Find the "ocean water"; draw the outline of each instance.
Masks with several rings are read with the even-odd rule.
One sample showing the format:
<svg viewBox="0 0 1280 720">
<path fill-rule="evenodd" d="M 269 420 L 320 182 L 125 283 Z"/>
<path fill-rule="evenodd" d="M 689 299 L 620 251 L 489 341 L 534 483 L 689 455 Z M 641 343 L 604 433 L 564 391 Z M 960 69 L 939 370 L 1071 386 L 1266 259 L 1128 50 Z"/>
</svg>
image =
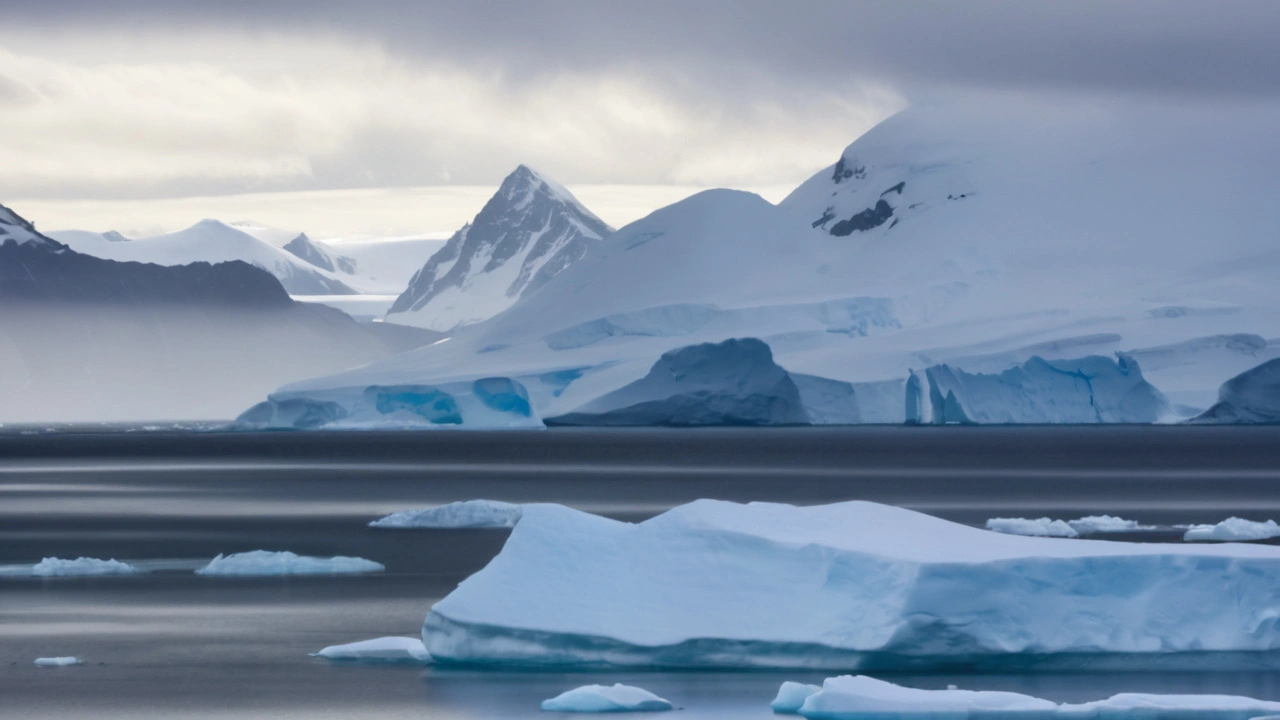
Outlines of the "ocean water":
<svg viewBox="0 0 1280 720">
<path fill-rule="evenodd" d="M 388 512 L 480 497 L 520 502 L 559 502 L 626 520 L 639 520 L 691 499 L 766 500 L 810 504 L 858 498 L 893 503 L 975 525 L 994 515 L 1072 517 L 1105 512 L 1160 525 L 1218 521 L 1232 514 L 1257 519 L 1280 516 L 1280 428 L 861 428 L 699 431 L 558 429 L 544 432 L 276 434 L 181 432 L 158 428 L 0 429 L 0 718 L 541 718 L 538 702 L 580 684 L 623 682 L 643 686 L 675 702 L 683 718 L 767 718 L 769 701 L 783 679 L 819 683 L 825 672 L 523 672 L 331 663 L 308 655 L 328 645 L 387 635 L 416 636 L 428 608 L 502 548 L 505 530 L 374 530 L 366 523 Z M 1280 700 L 1280 674 L 1269 672 L 1165 672 L 885 675 L 914 686 L 1014 690 L 1062 701 L 1083 701 L 1125 691 L 1230 693 Z M 190 571 L 215 555 L 256 549 L 362 556 L 386 564 L 386 573 L 360 576 L 287 578 L 205 578 Z M 3 568 L 80 555 L 137 562 L 154 571 L 133 577 L 38 579 L 5 577 Z M 86 664 L 67 668 L 36 668 L 35 657 L 75 654 Z M 1174 539 L 1173 530 L 1131 539 Z"/>
</svg>

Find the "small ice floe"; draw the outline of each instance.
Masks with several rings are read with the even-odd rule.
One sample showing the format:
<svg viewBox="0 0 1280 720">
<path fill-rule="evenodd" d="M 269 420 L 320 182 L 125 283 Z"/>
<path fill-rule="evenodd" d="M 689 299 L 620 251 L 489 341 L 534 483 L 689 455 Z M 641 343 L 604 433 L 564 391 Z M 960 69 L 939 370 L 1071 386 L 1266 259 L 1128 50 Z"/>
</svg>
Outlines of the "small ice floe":
<svg viewBox="0 0 1280 720">
<path fill-rule="evenodd" d="M 782 684 L 775 699 L 771 703 L 771 707 L 774 712 L 778 713 L 797 714 L 807 698 L 822 691 L 823 687 L 816 685 L 799 683 L 788 681 Z"/>
<path fill-rule="evenodd" d="M 328 646 L 316 653 L 311 653 L 312 657 L 321 657 L 333 661 L 360 661 L 374 663 L 399 663 L 428 664 L 433 661 L 420 638 L 389 636 L 340 645 Z"/>
<path fill-rule="evenodd" d="M 207 576 L 270 576 L 355 574 L 385 571 L 385 565 L 363 558 L 339 556 L 328 558 L 298 555 L 287 551 L 279 552 L 257 550 L 225 555 L 220 554 L 206 565 L 196 570 L 196 574 Z"/>
<path fill-rule="evenodd" d="M 1214 525 L 1191 525 L 1184 535 L 1184 541 L 1242 541 L 1259 540 L 1280 537 L 1280 527 L 1273 519 L 1262 522 L 1252 521 L 1236 517 L 1232 517 Z"/>
<path fill-rule="evenodd" d="M 85 557 L 79 557 L 75 559 L 62 559 L 54 557 L 48 557 L 31 567 L 30 575 L 40 577 L 56 577 L 122 575 L 134 574 L 140 572 L 135 566 L 112 559 L 107 560 Z"/>
<path fill-rule="evenodd" d="M 1083 535 L 1154 530 L 1159 528 L 1152 526 L 1144 526 L 1135 521 L 1109 515 L 1085 516 L 1072 520 L 1056 520 L 1045 517 L 1036 519 L 1018 518 L 993 518 L 987 521 L 986 526 L 988 530 L 1010 534 L 1030 536 L 1074 538 Z"/>
<path fill-rule="evenodd" d="M 44 657 L 35 659 L 34 664 L 39 667 L 63 667 L 80 665 L 84 662 L 74 656 L 62 656 L 60 657 Z"/>
<path fill-rule="evenodd" d="M 451 503 L 437 507 L 399 512 L 387 516 L 369 523 L 369 527 L 384 528 L 421 528 L 440 529 L 463 528 L 513 528 L 523 513 L 520 505 L 497 501 L 479 499 Z"/>
<path fill-rule="evenodd" d="M 593 685 L 583 686 L 566 692 L 556 697 L 542 702 L 541 709 L 547 711 L 594 713 L 661 711 L 673 710 L 673 706 L 670 702 L 646 690 L 636 687 L 619 684 L 613 686 Z"/>
<path fill-rule="evenodd" d="M 986 529 L 997 532 L 1008 534 L 1028 536 L 1073 538 L 1078 537 L 1079 533 L 1064 521 L 1043 517 L 1038 519 L 1016 518 L 993 518 L 986 521 Z"/>
<path fill-rule="evenodd" d="M 1200 720 L 1255 718 L 1280 711 L 1280 703 L 1236 696 L 1196 695 L 1119 694 L 1103 700 L 1079 704 L 1061 704 L 1027 695 L 1005 692 L 959 690 L 951 686 L 946 690 L 925 690 L 905 687 L 864 676 L 842 676 L 827 679 L 819 692 L 808 696 L 795 713 L 816 720 L 855 720 L 871 717 L 887 720 L 910 720 L 947 717 L 1069 718 L 1073 719 L 1123 717 L 1194 717 Z"/>
</svg>

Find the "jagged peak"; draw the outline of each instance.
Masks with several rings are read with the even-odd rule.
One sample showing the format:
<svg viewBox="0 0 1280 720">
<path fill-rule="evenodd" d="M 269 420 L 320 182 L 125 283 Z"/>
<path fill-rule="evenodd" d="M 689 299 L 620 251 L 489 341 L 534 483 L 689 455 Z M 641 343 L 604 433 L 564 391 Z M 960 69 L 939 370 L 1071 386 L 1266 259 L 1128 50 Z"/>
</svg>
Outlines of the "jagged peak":
<svg viewBox="0 0 1280 720">
<path fill-rule="evenodd" d="M 522 208 L 533 200 L 533 194 L 542 187 L 552 199 L 565 205 L 572 207 L 579 212 L 604 224 L 597 216 L 593 213 L 565 187 L 547 175 L 526 164 L 521 163 L 504 179 L 495 198 L 501 197 L 517 208 Z"/>
</svg>

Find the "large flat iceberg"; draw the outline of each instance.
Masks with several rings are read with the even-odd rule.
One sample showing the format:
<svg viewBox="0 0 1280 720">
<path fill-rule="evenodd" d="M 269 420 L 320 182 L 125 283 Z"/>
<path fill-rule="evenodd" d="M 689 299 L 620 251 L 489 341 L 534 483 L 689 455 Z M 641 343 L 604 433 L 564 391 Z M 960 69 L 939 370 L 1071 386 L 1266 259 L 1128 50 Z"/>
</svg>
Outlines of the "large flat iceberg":
<svg viewBox="0 0 1280 720">
<path fill-rule="evenodd" d="M 411 528 L 449 529 L 464 528 L 512 528 L 519 520 L 522 514 L 521 505 L 489 500 L 469 500 L 423 509 L 398 512 L 368 523 L 370 527 L 402 529 Z"/>
<path fill-rule="evenodd" d="M 112 559 L 101 559 L 85 557 L 79 557 L 75 559 L 64 559 L 53 557 L 46 557 L 32 567 L 31 575 L 41 577 L 93 576 L 116 575 L 126 575 L 138 573 L 138 568 L 130 564 Z"/>
<path fill-rule="evenodd" d="M 1280 666 L 1280 548 L 1260 545 L 1189 545 L 1024 537 L 990 532 L 890 506 L 860 501 L 813 507 L 701 500 L 633 525 L 554 505 L 529 505 L 499 556 L 433 607 L 423 625 L 423 642 L 437 661 L 524 666 L 883 668 L 963 666 L 1008 668 L 1147 665 L 1157 659 L 1164 666 Z"/>
<path fill-rule="evenodd" d="M 563 693 L 554 698 L 543 701 L 540 709 L 547 711 L 594 713 L 666 711 L 674 709 L 670 702 L 644 689 L 619 683 L 611 686 L 597 685 L 583 686 Z"/>
<path fill-rule="evenodd" d="M 811 720 L 962 720 L 966 718 L 1007 718 L 1021 720 L 1047 720 L 1051 719 L 1096 720 L 1142 718 L 1152 720 L 1248 720 L 1280 710 L 1280 703 L 1235 696 L 1209 695 L 1169 695 L 1125 693 L 1103 700 L 1080 704 L 1060 704 L 1020 693 L 953 689 L 925 690 L 901 686 L 866 676 L 841 676 L 827 679 L 819 692 L 809 695 L 795 712 Z"/>
<path fill-rule="evenodd" d="M 208 576 L 267 576 L 356 574 L 385 571 L 385 565 L 363 558 L 340 556 L 325 558 L 299 555 L 288 551 L 279 552 L 262 550 L 226 555 L 220 554 L 206 565 L 196 570 L 196 574 Z"/>
</svg>

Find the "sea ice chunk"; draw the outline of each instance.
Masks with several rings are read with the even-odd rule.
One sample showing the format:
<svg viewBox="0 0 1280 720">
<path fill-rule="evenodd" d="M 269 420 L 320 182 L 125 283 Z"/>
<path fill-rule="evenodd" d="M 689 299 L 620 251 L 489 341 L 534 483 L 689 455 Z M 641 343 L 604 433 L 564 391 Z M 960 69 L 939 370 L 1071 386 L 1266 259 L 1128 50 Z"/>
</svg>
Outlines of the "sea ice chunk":
<svg viewBox="0 0 1280 720">
<path fill-rule="evenodd" d="M 1024 666 L 1031 658 L 1040 666 L 1140 666 L 1158 660 L 1165 667 L 1275 664 L 1280 656 L 1280 546 L 1235 544 L 1139 543 L 1004 535 L 877 503 L 850 502 L 810 507 L 701 500 L 636 524 L 626 523 L 556 505 L 529 504 L 499 555 L 432 608 L 423 625 L 424 644 L 437 662 L 540 666 L 911 668 Z"/>
<path fill-rule="evenodd" d="M 1104 700 L 1080 704 L 1062 704 L 1018 693 L 961 690 L 950 687 L 946 690 L 924 690 L 900 686 L 865 676 L 842 676 L 826 679 L 820 692 L 807 698 L 798 713 L 811 720 L 961 720 L 967 718 L 1006 718 L 1021 720 L 1051 719 L 1096 720 L 1128 720 L 1132 718 L 1194 718 L 1198 720 L 1248 720 L 1280 709 L 1279 703 L 1238 696 L 1194 695 L 1119 694 Z"/>
<path fill-rule="evenodd" d="M 986 529 L 993 531 L 1008 534 L 1028 536 L 1074 538 L 1080 533 L 1069 524 L 1061 520 L 1052 520 L 1046 516 L 1038 519 L 1016 518 L 993 518 L 986 521 Z"/>
<path fill-rule="evenodd" d="M 1067 521 L 1067 524 L 1079 534 L 1095 534 L 1149 530 L 1155 529 L 1155 526 L 1141 525 L 1136 521 L 1108 515 L 1100 515 L 1096 516 L 1089 516 Z"/>
<path fill-rule="evenodd" d="M 822 686 L 785 681 L 781 686 L 776 697 L 771 703 L 771 709 L 776 713 L 794 714 L 798 712 L 808 697 L 822 691 Z"/>
<path fill-rule="evenodd" d="M 112 559 L 105 560 L 85 557 L 80 557 L 73 560 L 53 557 L 46 557 L 32 567 L 31 575 L 41 577 L 66 576 L 92 576 L 133 574 L 139 572 L 138 568 L 132 565 Z"/>
<path fill-rule="evenodd" d="M 523 514 L 520 505 L 497 501 L 480 499 L 452 503 L 431 508 L 398 512 L 368 523 L 370 527 L 387 528 L 512 528 Z"/>
<path fill-rule="evenodd" d="M 74 656 L 61 656 L 59 657 L 43 657 L 35 659 L 34 664 L 40 667 L 63 667 L 83 664 L 83 661 Z"/>
<path fill-rule="evenodd" d="M 590 685 L 579 687 L 542 702 L 541 709 L 547 711 L 598 713 L 609 712 L 626 712 L 665 711 L 674 709 L 670 702 L 644 689 L 619 683 L 612 686 Z"/>
<path fill-rule="evenodd" d="M 420 638 L 412 638 L 389 636 L 339 645 L 329 646 L 312 655 L 330 660 L 380 662 L 387 663 L 417 663 L 426 664 L 432 661 Z"/>
<path fill-rule="evenodd" d="M 339 556 L 328 558 L 301 556 L 289 551 L 277 552 L 262 550 L 227 555 L 220 554 L 206 565 L 195 571 L 197 575 L 216 576 L 266 576 L 301 575 L 354 574 L 385 571 L 385 565 L 362 558 Z"/>
<path fill-rule="evenodd" d="M 1280 536 L 1280 527 L 1273 519 L 1262 522 L 1252 521 L 1236 517 L 1232 517 L 1214 525 L 1193 525 L 1184 534 L 1184 541 L 1239 541 L 1262 540 Z"/>
</svg>

